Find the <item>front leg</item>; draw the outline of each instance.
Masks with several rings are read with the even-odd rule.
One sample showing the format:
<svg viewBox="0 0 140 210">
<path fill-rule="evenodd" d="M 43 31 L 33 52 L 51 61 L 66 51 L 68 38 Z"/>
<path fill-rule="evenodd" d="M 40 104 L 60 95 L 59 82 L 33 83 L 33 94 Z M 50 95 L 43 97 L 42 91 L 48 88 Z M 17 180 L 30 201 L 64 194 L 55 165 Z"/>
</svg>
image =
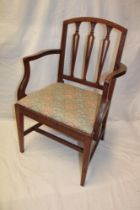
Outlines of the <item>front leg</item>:
<svg viewBox="0 0 140 210">
<path fill-rule="evenodd" d="M 24 116 L 19 106 L 17 105 L 15 105 L 15 107 L 16 118 L 17 124 L 18 136 L 19 144 L 20 152 L 23 153 L 24 151 Z"/>
</svg>

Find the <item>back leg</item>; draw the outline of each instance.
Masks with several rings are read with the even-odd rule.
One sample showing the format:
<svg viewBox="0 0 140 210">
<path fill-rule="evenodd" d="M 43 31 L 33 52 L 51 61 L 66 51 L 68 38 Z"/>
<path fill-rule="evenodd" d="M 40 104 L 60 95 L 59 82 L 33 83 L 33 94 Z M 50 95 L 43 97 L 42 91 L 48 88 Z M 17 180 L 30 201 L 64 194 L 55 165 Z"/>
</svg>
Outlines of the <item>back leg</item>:
<svg viewBox="0 0 140 210">
<path fill-rule="evenodd" d="M 109 112 L 109 110 L 106 114 L 105 118 L 104 119 L 102 128 L 103 132 L 101 139 L 102 140 L 104 140 L 106 127 L 107 120 Z"/>
<path fill-rule="evenodd" d="M 15 106 L 16 120 L 17 124 L 18 136 L 19 144 L 20 152 L 23 153 L 24 151 L 24 116 L 20 108 L 16 105 Z"/>
</svg>

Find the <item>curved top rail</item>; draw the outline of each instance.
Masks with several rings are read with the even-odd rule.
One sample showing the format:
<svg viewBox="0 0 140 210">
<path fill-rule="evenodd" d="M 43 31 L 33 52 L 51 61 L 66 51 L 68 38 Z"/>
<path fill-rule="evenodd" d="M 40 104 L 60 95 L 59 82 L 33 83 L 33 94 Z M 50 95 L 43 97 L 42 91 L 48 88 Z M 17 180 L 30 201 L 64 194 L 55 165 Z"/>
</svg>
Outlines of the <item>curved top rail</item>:
<svg viewBox="0 0 140 210">
<path fill-rule="evenodd" d="M 124 27 L 120 25 L 105 19 L 100 18 L 88 17 L 78 17 L 76 18 L 68 19 L 63 22 L 64 24 L 64 25 L 81 22 L 91 22 L 96 23 L 105 24 L 113 28 L 115 28 L 121 31 L 122 32 L 127 32 L 127 29 Z"/>
</svg>

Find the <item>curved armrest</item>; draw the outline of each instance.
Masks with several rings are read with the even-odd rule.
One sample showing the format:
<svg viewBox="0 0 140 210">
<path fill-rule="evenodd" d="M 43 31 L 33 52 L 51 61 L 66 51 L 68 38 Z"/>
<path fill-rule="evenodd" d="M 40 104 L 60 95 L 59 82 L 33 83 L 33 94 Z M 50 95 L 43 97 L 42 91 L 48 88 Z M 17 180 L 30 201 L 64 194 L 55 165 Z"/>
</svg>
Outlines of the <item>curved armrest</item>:
<svg viewBox="0 0 140 210">
<path fill-rule="evenodd" d="M 61 53 L 61 49 L 51 49 L 49 50 L 44 50 L 29 56 L 24 57 L 23 60 L 25 62 L 27 62 L 35 60 L 47 55 L 56 54 L 60 54 Z"/>
<path fill-rule="evenodd" d="M 110 100 L 110 95 L 112 95 L 111 91 L 112 93 L 114 88 L 115 79 L 125 74 L 126 72 L 127 67 L 123 64 L 120 64 L 120 67 L 107 75 L 104 82 L 103 90 L 102 101 L 105 101 Z"/>
<path fill-rule="evenodd" d="M 111 80 L 121 76 L 125 74 L 127 69 L 127 68 L 124 64 L 120 64 L 120 67 L 107 75 L 105 79 L 105 83 L 109 83 Z"/>
<path fill-rule="evenodd" d="M 32 61 L 40 58 L 47 55 L 56 54 L 61 54 L 61 49 L 49 49 L 51 50 L 47 50 L 41 51 L 37 53 L 23 58 L 24 68 L 24 75 L 22 80 L 19 86 L 17 96 L 18 100 L 26 96 L 25 92 L 30 76 L 30 61 Z"/>
</svg>

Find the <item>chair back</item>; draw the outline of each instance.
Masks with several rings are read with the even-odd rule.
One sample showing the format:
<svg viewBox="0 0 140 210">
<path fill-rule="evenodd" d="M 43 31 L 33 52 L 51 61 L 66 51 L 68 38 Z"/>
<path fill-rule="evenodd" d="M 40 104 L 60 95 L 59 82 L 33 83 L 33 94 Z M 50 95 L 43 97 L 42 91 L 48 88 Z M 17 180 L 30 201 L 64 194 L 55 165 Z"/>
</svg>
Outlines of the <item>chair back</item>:
<svg viewBox="0 0 140 210">
<path fill-rule="evenodd" d="M 103 89 L 103 86 L 100 81 L 101 77 L 105 64 L 109 63 L 112 71 L 118 68 L 120 64 L 121 58 L 126 36 L 127 29 L 117 24 L 104 19 L 88 17 L 79 17 L 81 18 L 76 18 L 65 20 L 63 23 L 62 35 L 61 44 L 61 48 L 62 52 L 60 58 L 59 65 L 58 78 L 58 82 L 63 82 L 64 80 L 68 80 L 92 87 Z M 96 72 L 94 76 L 93 77 L 92 72 Z M 80 76 L 77 72 L 81 71 Z M 114 36 L 115 33 L 118 36 Z M 112 40 L 113 44 L 110 44 Z M 102 36 L 100 35 L 102 31 Z M 112 46 L 114 47 L 112 51 Z M 116 44 L 114 44 L 116 40 Z"/>
</svg>

